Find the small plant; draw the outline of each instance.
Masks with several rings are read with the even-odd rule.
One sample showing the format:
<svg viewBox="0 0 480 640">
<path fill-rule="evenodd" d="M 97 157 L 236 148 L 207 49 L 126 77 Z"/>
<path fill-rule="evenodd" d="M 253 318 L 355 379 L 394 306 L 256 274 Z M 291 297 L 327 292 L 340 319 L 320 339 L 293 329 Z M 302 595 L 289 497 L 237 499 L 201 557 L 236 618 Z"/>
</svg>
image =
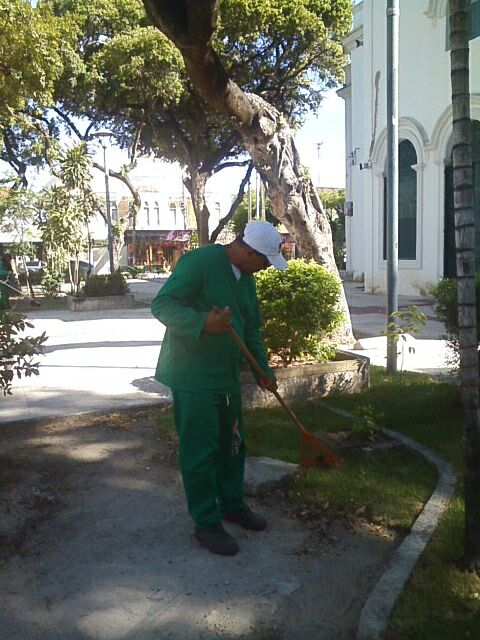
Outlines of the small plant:
<svg viewBox="0 0 480 640">
<path fill-rule="evenodd" d="M 46 295 L 53 298 L 57 298 L 61 290 L 61 285 L 63 280 L 62 275 L 47 268 L 44 272 L 41 282 L 41 285 Z"/>
<path fill-rule="evenodd" d="M 124 295 L 128 290 L 128 285 L 123 275 L 118 271 L 112 274 L 100 275 L 89 275 L 81 292 L 85 297 L 97 297 L 115 295 Z"/>
<path fill-rule="evenodd" d="M 396 353 L 402 356 L 401 365 L 402 370 L 405 356 L 405 350 L 408 349 L 408 353 L 415 354 L 415 348 L 407 343 L 407 335 L 415 334 L 419 333 L 421 327 L 425 326 L 427 317 L 416 305 L 412 305 L 402 310 L 396 311 L 391 314 L 397 321 L 392 321 L 387 325 L 387 329 L 381 332 L 382 335 L 392 335 L 396 342 L 401 341 L 401 350 Z"/>
<path fill-rule="evenodd" d="M 451 340 L 458 340 L 458 288 L 457 281 L 453 279 L 444 278 L 435 285 L 432 289 L 432 295 L 435 301 L 435 312 L 438 318 L 445 326 L 447 333 L 447 337 Z M 476 294 L 477 300 L 480 300 L 480 273 L 477 273 L 475 278 Z M 477 328 L 479 341 L 480 343 L 480 305 L 477 303 Z"/>
<path fill-rule="evenodd" d="M 377 422 L 382 418 L 374 410 L 371 406 L 360 406 L 356 412 L 354 421 L 351 428 L 350 437 L 355 440 L 366 440 L 372 442 L 379 436 L 381 430 Z"/>
<path fill-rule="evenodd" d="M 313 261 L 299 260 L 290 260 L 288 268 L 283 273 L 272 268 L 256 274 L 257 289 L 262 319 L 262 328 L 266 348 L 269 355 L 277 355 L 281 360 L 284 367 L 299 359 L 316 360 L 327 360 L 335 355 L 335 347 L 330 338 L 335 329 L 341 324 L 342 314 L 338 309 L 338 303 L 340 292 L 340 282 L 326 269 Z"/>
<path fill-rule="evenodd" d="M 45 332 L 35 337 L 28 336 L 18 337 L 28 328 L 33 328 L 32 324 L 26 321 L 25 316 L 9 311 L 2 311 L 0 315 L 0 385 L 5 395 L 12 395 L 12 382 L 15 376 L 20 379 L 22 375 L 27 377 L 34 375 L 39 375 L 38 363 L 33 360 L 35 356 L 42 353 L 44 343 L 47 339 Z"/>
<path fill-rule="evenodd" d="M 145 272 L 145 266 L 129 265 L 131 266 L 127 266 L 125 270 L 131 277 L 136 278 Z"/>
</svg>

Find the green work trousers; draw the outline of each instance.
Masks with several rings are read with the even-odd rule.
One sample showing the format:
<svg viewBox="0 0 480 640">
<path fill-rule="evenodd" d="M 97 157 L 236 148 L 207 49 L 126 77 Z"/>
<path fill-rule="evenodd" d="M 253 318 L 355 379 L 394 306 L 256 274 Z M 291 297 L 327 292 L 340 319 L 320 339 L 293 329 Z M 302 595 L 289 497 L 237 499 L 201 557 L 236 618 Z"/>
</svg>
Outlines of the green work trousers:
<svg viewBox="0 0 480 640">
<path fill-rule="evenodd" d="M 8 310 L 12 307 L 10 307 L 9 296 L 9 291 L 7 286 L 3 284 L 0 284 L 0 310 Z M 2 279 L 1 276 L 0 279 Z"/>
<path fill-rule="evenodd" d="M 189 512 L 197 527 L 203 527 L 220 522 L 223 512 L 240 510 L 245 506 L 243 492 L 245 457 L 244 432 L 241 411 L 241 393 L 230 394 L 210 393 L 173 390 L 175 424 L 179 438 L 179 460 Z"/>
</svg>

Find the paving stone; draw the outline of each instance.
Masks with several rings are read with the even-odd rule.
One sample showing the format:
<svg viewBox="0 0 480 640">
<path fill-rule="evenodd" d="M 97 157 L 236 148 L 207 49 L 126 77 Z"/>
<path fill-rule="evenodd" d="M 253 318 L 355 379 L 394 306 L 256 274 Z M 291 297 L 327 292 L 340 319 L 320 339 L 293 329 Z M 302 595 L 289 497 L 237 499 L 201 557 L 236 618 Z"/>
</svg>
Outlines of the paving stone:
<svg viewBox="0 0 480 640">
<path fill-rule="evenodd" d="M 248 457 L 246 461 L 245 472 L 245 495 L 258 496 L 269 492 L 280 486 L 283 482 L 294 475 L 299 468 L 299 465 L 267 457 Z"/>
</svg>

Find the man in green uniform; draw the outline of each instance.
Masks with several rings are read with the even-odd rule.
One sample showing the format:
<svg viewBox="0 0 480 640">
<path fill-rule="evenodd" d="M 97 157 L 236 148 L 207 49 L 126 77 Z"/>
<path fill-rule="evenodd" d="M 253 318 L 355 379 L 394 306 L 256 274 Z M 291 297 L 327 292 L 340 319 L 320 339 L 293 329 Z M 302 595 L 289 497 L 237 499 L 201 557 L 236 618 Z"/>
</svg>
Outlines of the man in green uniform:
<svg viewBox="0 0 480 640">
<path fill-rule="evenodd" d="M 12 270 L 12 264 L 11 266 L 12 256 L 9 254 L 4 254 L 1 259 L 0 264 L 0 310 L 8 310 L 11 308 L 9 299 L 10 291 L 9 285 L 13 285 Z"/>
<path fill-rule="evenodd" d="M 276 381 L 269 367 L 260 330 L 260 317 L 253 274 L 272 265 L 281 271 L 288 266 L 281 253 L 281 236 L 270 223 L 257 220 L 247 224 L 243 236 L 228 245 L 209 245 L 188 253 L 180 259 L 174 272 L 153 301 L 151 306 L 153 315 L 167 327 L 155 375 L 156 379 L 172 389 L 175 423 L 179 438 L 179 459 L 189 512 L 195 523 L 195 537 L 212 552 L 224 555 L 235 555 L 239 550 L 237 542 L 221 525 L 222 518 L 250 530 L 261 531 L 267 526 L 266 520 L 249 509 L 245 503 L 243 492 L 245 454 L 241 401 L 240 366 L 243 356 L 227 331 L 230 324 L 245 342 L 266 374 L 257 381 L 264 390 L 276 390 Z"/>
</svg>

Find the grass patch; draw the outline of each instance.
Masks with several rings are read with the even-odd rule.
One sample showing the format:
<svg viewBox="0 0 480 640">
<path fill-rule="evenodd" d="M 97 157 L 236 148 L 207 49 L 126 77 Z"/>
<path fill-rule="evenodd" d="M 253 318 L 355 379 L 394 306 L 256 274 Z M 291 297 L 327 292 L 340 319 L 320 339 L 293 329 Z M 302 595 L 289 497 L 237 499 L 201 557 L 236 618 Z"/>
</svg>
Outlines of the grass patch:
<svg viewBox="0 0 480 640">
<path fill-rule="evenodd" d="M 462 454 L 462 437 L 463 429 L 459 391 L 455 385 L 434 380 L 425 375 L 405 372 L 394 377 L 388 377 L 383 369 L 371 366 L 371 388 L 361 396 L 331 396 L 324 400 L 328 405 L 342 408 L 355 413 L 359 406 L 368 406 L 376 416 L 382 426 L 396 430 L 427 446 L 452 463 L 458 473 L 463 469 Z"/>
<path fill-rule="evenodd" d="M 395 530 L 408 530 L 434 487 L 437 473 L 424 460 L 401 447 L 371 454 L 356 448 L 342 452 L 343 464 L 340 469 L 329 469 L 317 468 L 306 470 L 290 483 L 288 492 L 298 512 L 307 515 L 309 520 L 317 513 L 321 520 L 340 516 L 349 521 L 358 519 L 359 514 L 370 523 L 383 525 Z M 280 408 L 251 410 L 245 413 L 247 450 L 250 455 L 263 455 L 291 462 L 298 462 L 300 439 L 296 428 Z M 313 433 L 332 432 L 352 428 L 352 419 L 333 413 L 319 405 L 312 404 L 295 407 L 295 413 L 307 430 Z M 392 468 L 398 469 L 395 475 L 390 474 Z M 356 395 L 357 405 L 360 399 Z"/>
<path fill-rule="evenodd" d="M 463 419 L 458 386 L 433 380 L 424 375 L 405 372 L 392 378 L 386 375 L 384 370 L 372 367 L 372 388 L 361 397 L 361 404 L 371 407 L 373 412 L 382 415 L 381 424 L 398 431 L 427 446 L 453 465 L 458 477 L 458 484 L 455 496 L 452 500 L 423 555 L 418 562 L 406 587 L 395 606 L 385 639 L 400 640 L 480 640 L 480 577 L 470 574 L 466 574 L 459 569 L 463 551 L 464 521 L 463 492 Z M 353 396 L 333 396 L 325 400 L 328 404 L 354 412 L 360 398 Z M 395 463 L 393 476 L 400 478 L 402 467 Z"/>
<path fill-rule="evenodd" d="M 407 587 L 400 597 L 394 610 L 389 630 L 394 633 L 393 637 L 420 640 L 478 640 L 480 636 L 480 580 L 477 576 L 459 571 L 456 566 L 462 555 L 463 523 L 464 511 L 462 498 L 456 496 L 444 516 L 424 554 L 417 564 Z"/>
</svg>

